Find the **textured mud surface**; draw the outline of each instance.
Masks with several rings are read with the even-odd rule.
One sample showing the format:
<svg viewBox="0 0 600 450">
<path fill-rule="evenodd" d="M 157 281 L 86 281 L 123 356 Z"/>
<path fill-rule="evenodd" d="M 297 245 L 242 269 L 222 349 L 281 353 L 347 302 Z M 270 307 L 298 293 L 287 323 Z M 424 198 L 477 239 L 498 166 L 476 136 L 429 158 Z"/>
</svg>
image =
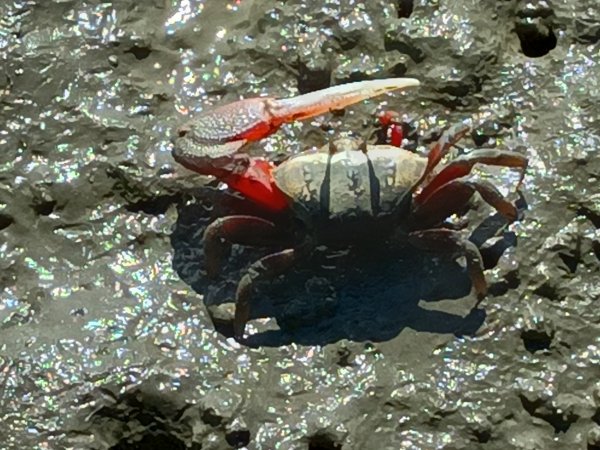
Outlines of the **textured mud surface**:
<svg viewBox="0 0 600 450">
<path fill-rule="evenodd" d="M 0 449 L 365 449 L 600 449 L 600 157 L 600 25 L 596 0 L 510 1 L 202 1 L 101 2 L 21 0 L 0 4 L 0 288 Z M 241 269 L 262 251 L 237 248 L 220 281 L 208 282 L 203 273 L 201 232 L 210 220 L 236 202 L 172 162 L 169 145 L 174 128 L 196 111 L 247 95 L 289 96 L 348 81 L 406 75 L 422 80 L 422 88 L 357 105 L 344 113 L 286 127 L 253 151 L 275 156 L 319 145 L 344 131 L 371 137 L 376 113 L 384 108 L 402 111 L 415 127 L 422 150 L 447 124 L 470 120 L 476 131 L 462 147 L 497 146 L 527 153 L 531 163 L 522 191 L 523 220 L 507 228 L 480 204 L 471 218 L 476 242 L 492 235 L 484 247 L 492 293 L 477 309 L 461 266 L 426 254 L 391 252 L 354 256 L 318 255 L 283 279 L 260 289 L 259 313 L 272 317 L 251 322 L 248 347 L 229 339 L 226 319 L 215 331 L 206 307 L 227 318 L 226 301 Z M 487 174 L 509 194 L 517 178 L 513 173 L 494 170 Z"/>
</svg>

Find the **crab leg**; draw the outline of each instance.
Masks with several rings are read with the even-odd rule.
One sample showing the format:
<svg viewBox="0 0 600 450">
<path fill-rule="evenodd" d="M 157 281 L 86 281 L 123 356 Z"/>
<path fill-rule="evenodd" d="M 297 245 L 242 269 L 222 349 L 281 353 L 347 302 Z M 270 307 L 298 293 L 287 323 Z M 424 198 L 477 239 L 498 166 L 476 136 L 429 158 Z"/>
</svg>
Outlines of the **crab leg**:
<svg viewBox="0 0 600 450">
<path fill-rule="evenodd" d="M 516 220 L 518 212 L 515 206 L 504 198 L 500 192 L 491 184 L 484 181 L 469 181 L 458 179 L 449 182 L 438 189 L 422 203 L 417 203 L 413 212 L 412 218 L 412 222 L 417 227 L 424 229 L 438 224 L 442 222 L 453 214 L 462 212 L 474 193 L 478 192 L 485 201 L 493 207 L 510 222 Z"/>
<path fill-rule="evenodd" d="M 206 227 L 204 234 L 204 242 L 205 262 L 208 276 L 214 278 L 220 273 L 222 262 L 229 254 L 232 243 L 256 246 L 270 246 L 283 245 L 289 242 L 290 238 L 272 222 L 259 217 L 244 215 L 233 215 L 219 218 Z"/>
<path fill-rule="evenodd" d="M 442 135 L 430 150 L 427 156 L 428 158 L 427 165 L 421 177 L 413 187 L 413 192 L 426 179 L 442 159 L 457 142 L 469 132 L 469 127 L 464 124 L 458 124 L 445 131 Z"/>
<path fill-rule="evenodd" d="M 442 251 L 457 257 L 464 256 L 466 260 L 467 270 L 478 299 L 478 303 L 487 295 L 487 284 L 483 271 L 483 264 L 481 255 L 477 247 L 471 242 L 465 239 L 457 232 L 445 229 L 430 229 L 411 232 L 408 239 L 411 244 L 418 248 L 438 252 Z"/>
<path fill-rule="evenodd" d="M 271 279 L 283 273 L 291 268 L 299 258 L 301 252 L 295 249 L 290 248 L 266 256 L 253 263 L 239 282 L 236 293 L 236 306 L 233 326 L 234 328 L 234 337 L 237 339 L 243 338 L 246 322 L 250 319 L 251 311 L 251 307 L 250 303 L 255 283 L 261 279 L 266 280 Z"/>
<path fill-rule="evenodd" d="M 466 155 L 462 155 L 456 158 L 440 171 L 422 190 L 415 198 L 415 203 L 422 203 L 438 189 L 450 181 L 469 174 L 474 165 L 478 163 L 489 165 L 493 165 L 517 168 L 521 168 L 521 176 L 517 188 L 521 184 L 527 167 L 528 159 L 523 155 L 517 152 L 504 150 L 486 149 L 480 149 Z"/>
</svg>

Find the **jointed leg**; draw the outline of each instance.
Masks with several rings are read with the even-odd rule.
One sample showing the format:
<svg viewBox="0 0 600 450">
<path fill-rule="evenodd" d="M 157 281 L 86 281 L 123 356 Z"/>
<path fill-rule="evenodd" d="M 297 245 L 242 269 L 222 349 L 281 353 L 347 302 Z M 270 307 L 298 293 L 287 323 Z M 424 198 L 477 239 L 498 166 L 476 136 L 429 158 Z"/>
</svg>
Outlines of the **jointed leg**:
<svg viewBox="0 0 600 450">
<path fill-rule="evenodd" d="M 422 190 L 416 197 L 415 200 L 418 204 L 423 202 L 434 193 L 437 189 L 451 181 L 469 174 L 475 164 L 479 163 L 484 164 L 520 168 L 522 172 L 520 184 L 524 176 L 528 161 L 527 157 L 519 153 L 505 150 L 483 149 L 474 151 L 467 155 L 460 156 L 451 162 L 438 173 Z"/>
<path fill-rule="evenodd" d="M 219 274 L 223 260 L 229 255 L 232 243 L 237 243 L 242 245 L 263 246 L 271 246 L 283 244 L 289 242 L 284 233 L 277 228 L 275 224 L 259 217 L 244 215 L 236 215 L 223 217 L 216 220 L 207 227 L 204 233 L 204 248 L 207 273 L 209 277 L 214 277 Z"/>
<path fill-rule="evenodd" d="M 493 207 L 511 223 L 517 218 L 517 210 L 515 206 L 504 198 L 500 192 L 491 184 L 483 181 L 467 181 L 460 179 L 451 181 L 447 184 L 443 185 L 421 203 L 415 202 L 416 204 L 411 217 L 415 228 L 425 229 L 429 227 L 434 226 L 442 222 L 453 214 L 460 214 L 464 209 L 474 193 L 478 192 L 485 201 Z"/>
<path fill-rule="evenodd" d="M 259 280 L 273 278 L 288 270 L 297 260 L 299 256 L 298 250 L 292 249 L 286 249 L 286 250 L 268 255 L 253 263 L 239 282 L 236 293 L 236 306 L 234 320 L 234 335 L 237 339 L 243 337 L 246 323 L 250 317 L 250 303 L 254 285 Z"/>
<path fill-rule="evenodd" d="M 471 280 L 479 301 L 483 299 L 487 293 L 487 284 L 483 271 L 483 264 L 481 254 L 475 245 L 471 242 L 465 239 L 457 232 L 445 229 L 432 229 L 412 232 L 409 235 L 409 242 L 416 247 L 422 249 L 431 251 L 448 253 L 456 257 L 463 256 L 466 258 L 467 270 Z"/>
<path fill-rule="evenodd" d="M 415 189 L 426 179 L 441 160 L 458 141 L 468 133 L 469 127 L 463 124 L 458 124 L 445 131 L 435 144 L 433 145 L 428 154 L 428 159 L 426 168 L 423 174 L 419 180 L 415 185 L 413 189 Z"/>
</svg>

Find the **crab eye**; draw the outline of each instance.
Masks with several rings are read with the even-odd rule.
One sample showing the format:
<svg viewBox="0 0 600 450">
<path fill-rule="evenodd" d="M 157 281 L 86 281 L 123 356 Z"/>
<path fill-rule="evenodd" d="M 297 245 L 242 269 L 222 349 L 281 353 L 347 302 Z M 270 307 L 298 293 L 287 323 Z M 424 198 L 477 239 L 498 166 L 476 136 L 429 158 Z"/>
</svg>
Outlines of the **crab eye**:
<svg viewBox="0 0 600 450">
<path fill-rule="evenodd" d="M 185 128 L 179 128 L 177 131 L 178 136 L 181 137 L 185 137 L 186 135 L 189 131 L 189 129 Z"/>
</svg>

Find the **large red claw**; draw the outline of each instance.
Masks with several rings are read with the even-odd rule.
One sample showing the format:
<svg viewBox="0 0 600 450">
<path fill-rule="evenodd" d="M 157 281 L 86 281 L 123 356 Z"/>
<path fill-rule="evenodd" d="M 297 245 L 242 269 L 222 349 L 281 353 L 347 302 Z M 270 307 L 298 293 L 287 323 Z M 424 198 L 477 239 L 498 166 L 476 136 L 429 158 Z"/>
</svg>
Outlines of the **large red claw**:
<svg viewBox="0 0 600 450">
<path fill-rule="evenodd" d="M 202 113 L 186 125 L 179 129 L 173 143 L 173 158 L 184 166 L 198 173 L 217 177 L 234 189 L 260 204 L 274 210 L 284 209 L 287 205 L 287 200 L 271 179 L 270 174 L 273 167 L 266 161 L 251 159 L 241 152 L 248 142 L 259 140 L 273 133 L 284 123 L 307 119 L 333 110 L 340 109 L 361 101 L 384 93 L 419 85 L 418 80 L 409 78 L 393 78 L 380 80 L 371 80 L 345 84 L 286 99 L 262 98 L 253 98 L 230 103 Z"/>
<path fill-rule="evenodd" d="M 239 152 L 248 142 L 259 140 L 273 133 L 284 123 L 307 119 L 333 110 L 340 109 L 361 101 L 384 93 L 419 85 L 418 80 L 410 78 L 390 78 L 392 79 L 372 80 L 344 84 L 286 99 L 262 98 L 252 98 L 238 101 L 203 112 L 179 130 L 174 142 L 173 155 L 177 161 L 185 161 L 201 174 L 201 164 L 190 164 L 192 159 L 216 159 Z"/>
</svg>

